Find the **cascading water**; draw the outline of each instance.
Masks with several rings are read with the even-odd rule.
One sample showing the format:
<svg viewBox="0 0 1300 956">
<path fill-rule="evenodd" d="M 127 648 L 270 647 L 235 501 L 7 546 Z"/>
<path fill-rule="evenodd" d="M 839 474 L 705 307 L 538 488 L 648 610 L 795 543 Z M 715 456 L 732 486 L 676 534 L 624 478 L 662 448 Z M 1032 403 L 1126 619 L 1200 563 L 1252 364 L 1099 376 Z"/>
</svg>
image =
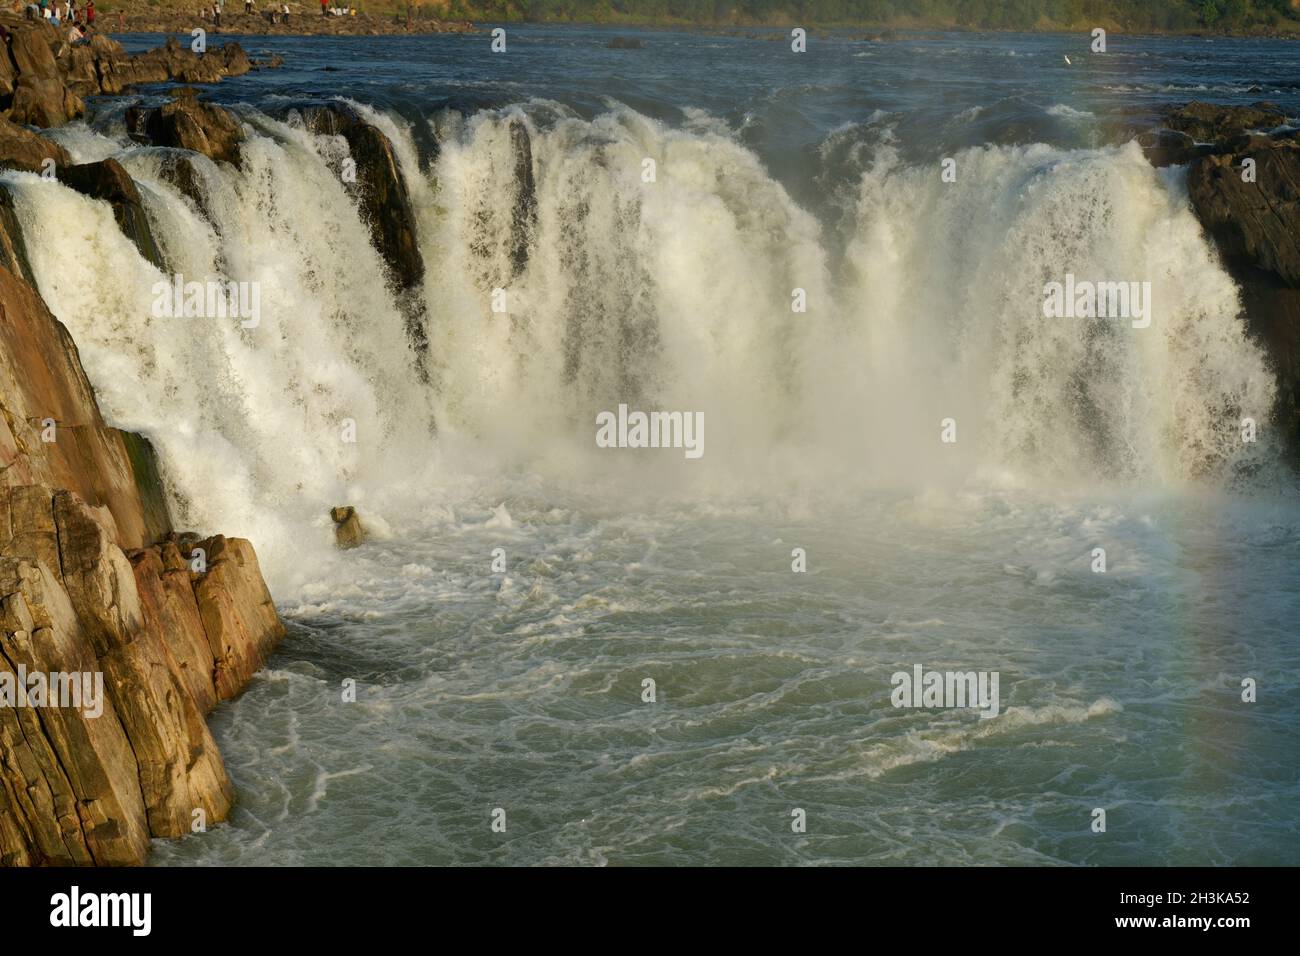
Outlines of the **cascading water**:
<svg viewBox="0 0 1300 956">
<path fill-rule="evenodd" d="M 152 287 L 164 276 L 120 233 L 107 207 L 30 174 L 4 174 L 15 196 L 40 293 L 72 331 L 110 420 L 150 436 L 159 447 L 179 523 L 255 536 L 275 585 L 286 586 L 303 554 L 328 555 L 327 507 L 355 503 L 376 525 L 406 527 L 457 471 L 526 469 L 573 479 L 591 472 L 662 491 L 678 485 L 693 494 L 750 491 L 782 481 L 815 487 L 964 481 L 1175 483 L 1229 478 L 1252 454 L 1238 439 L 1241 416 L 1268 420 L 1274 387 L 1260 350 L 1245 337 L 1234 286 L 1215 259 L 1187 205 L 1177 173 L 1152 171 L 1134 146 L 1069 152 L 1043 146 L 975 148 L 958 154 L 956 183 L 943 182 L 936 168 L 904 165 L 889 144 L 877 149 L 840 199 L 845 219 L 824 225 L 798 206 L 751 152 L 717 128 L 673 129 L 622 107 L 586 121 L 554 103 L 518 108 L 438 117 L 441 152 L 422 170 L 407 123 L 362 107 L 393 142 L 411 193 L 426 268 L 425 299 L 432 381 L 420 381 L 398 304 L 352 198 L 334 170 L 346 143 L 244 108 L 250 134 L 241 171 L 195 157 L 206 207 L 200 211 L 161 172 L 170 154 L 81 130 L 63 137 L 81 161 L 116 155 L 137 182 L 169 270 L 199 280 L 215 277 L 259 282 L 263 320 L 256 330 L 217 320 L 151 318 Z M 704 412 L 708 452 L 700 462 L 644 454 L 612 466 L 593 444 L 595 414 L 618 406 Z M 1151 280 L 1155 305 L 1152 325 L 1043 318 L 1042 287 L 1066 274 Z M 518 255 L 520 188 L 512 125 L 529 129 L 536 185 L 525 258 Z M 941 419 L 955 418 L 960 440 L 948 448 L 937 440 Z M 807 312 L 792 311 L 794 289 L 804 290 Z M 493 289 L 504 290 L 505 313 L 492 311 Z M 355 421 L 356 443 L 341 439 L 345 421 Z"/>
</svg>

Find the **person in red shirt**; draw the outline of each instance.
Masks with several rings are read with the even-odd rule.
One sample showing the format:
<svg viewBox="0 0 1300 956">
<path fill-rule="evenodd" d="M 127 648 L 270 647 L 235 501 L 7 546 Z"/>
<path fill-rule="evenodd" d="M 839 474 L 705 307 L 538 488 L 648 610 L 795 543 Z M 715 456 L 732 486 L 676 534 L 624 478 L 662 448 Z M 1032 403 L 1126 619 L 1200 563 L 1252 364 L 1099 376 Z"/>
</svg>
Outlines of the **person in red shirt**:
<svg viewBox="0 0 1300 956">
<path fill-rule="evenodd" d="M 323 16 L 327 16 L 328 14 L 327 0 L 321 0 L 321 7 Z"/>
<path fill-rule="evenodd" d="M 86 8 L 86 21 L 88 25 L 93 25 L 95 18 L 95 9 L 94 0 L 90 0 Z"/>
</svg>

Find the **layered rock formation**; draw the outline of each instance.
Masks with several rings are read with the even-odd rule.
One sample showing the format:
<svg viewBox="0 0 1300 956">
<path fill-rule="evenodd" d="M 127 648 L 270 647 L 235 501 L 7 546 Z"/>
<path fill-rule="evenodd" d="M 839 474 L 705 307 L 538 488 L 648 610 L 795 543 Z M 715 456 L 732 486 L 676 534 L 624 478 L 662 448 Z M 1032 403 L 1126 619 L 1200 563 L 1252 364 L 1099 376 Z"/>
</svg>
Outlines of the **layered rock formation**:
<svg viewBox="0 0 1300 956">
<path fill-rule="evenodd" d="M 144 439 L 105 425 L 69 335 L 31 287 L 0 266 L 0 642 L 0 677 L 16 684 L 19 674 L 102 674 L 104 698 L 98 715 L 83 708 L 0 706 L 0 865 L 118 865 L 144 862 L 150 837 L 177 837 L 227 818 L 234 793 L 204 718 L 217 702 L 237 695 L 284 634 L 249 542 L 218 536 L 194 543 L 172 535 L 153 453 Z"/>
<path fill-rule="evenodd" d="M 1285 127 L 1282 111 L 1268 102 L 1239 107 L 1192 103 L 1169 112 L 1165 124 L 1177 134 L 1191 141 L 1171 153 L 1160 147 L 1155 133 L 1144 142 L 1153 161 L 1188 162 L 1188 189 L 1193 208 L 1243 292 L 1243 306 L 1250 331 L 1264 343 L 1273 362 L 1279 385 L 1277 416 L 1293 458 L 1300 459 L 1300 132 Z"/>
</svg>

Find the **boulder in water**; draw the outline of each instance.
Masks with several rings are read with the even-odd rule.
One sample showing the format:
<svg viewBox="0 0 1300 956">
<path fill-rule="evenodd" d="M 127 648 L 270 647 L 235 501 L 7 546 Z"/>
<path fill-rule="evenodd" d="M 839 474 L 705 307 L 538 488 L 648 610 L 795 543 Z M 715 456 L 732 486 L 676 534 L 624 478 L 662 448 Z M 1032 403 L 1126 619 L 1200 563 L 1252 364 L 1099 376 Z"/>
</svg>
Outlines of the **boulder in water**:
<svg viewBox="0 0 1300 956">
<path fill-rule="evenodd" d="M 393 145 L 384 133 L 366 121 L 358 111 L 344 103 L 332 102 L 302 110 L 304 125 L 315 134 L 341 136 L 347 143 L 356 168 L 359 203 L 363 218 L 370 226 L 373 244 L 388 266 L 401 290 L 414 289 L 423 278 L 424 267 L 415 232 L 414 214 L 409 194 Z"/>
<path fill-rule="evenodd" d="M 100 162 L 67 166 L 60 171 L 59 178 L 68 186 L 88 196 L 109 202 L 122 232 L 135 243 L 143 256 L 161 269 L 164 265 L 161 254 L 154 240 L 140 196 L 133 180 L 116 160 L 107 159 Z"/>
<path fill-rule="evenodd" d="M 1286 120 L 1282 110 L 1273 103 L 1259 102 L 1246 106 L 1233 106 L 1195 101 L 1174 109 L 1166 117 L 1165 123 L 1170 128 L 1188 134 L 1197 142 L 1221 144 L 1245 131 L 1259 129 L 1271 129 L 1282 125 Z"/>
<path fill-rule="evenodd" d="M 174 90 L 175 99 L 157 108 L 132 107 L 127 110 L 126 123 L 131 138 L 142 143 L 186 149 L 201 153 L 216 161 L 226 161 L 238 165 L 240 160 L 240 145 L 244 139 L 243 126 L 224 108 L 198 100 L 192 89 Z"/>
<path fill-rule="evenodd" d="M 331 509 L 331 518 L 335 524 L 335 535 L 337 545 L 342 549 L 348 549 L 356 547 L 363 543 L 365 534 L 358 516 L 354 508 L 350 506 L 341 506 Z"/>
<path fill-rule="evenodd" d="M 0 167 L 11 168 L 31 172 L 42 172 L 46 159 L 52 159 L 57 166 L 67 165 L 70 161 L 68 154 L 60 145 L 6 119 L 0 117 Z"/>
<path fill-rule="evenodd" d="M 510 139 L 514 154 L 516 191 L 512 220 L 512 234 L 511 257 L 515 278 L 519 275 L 527 265 L 532 237 L 536 225 L 537 201 L 530 136 L 526 125 L 519 118 L 510 121 Z"/>
</svg>

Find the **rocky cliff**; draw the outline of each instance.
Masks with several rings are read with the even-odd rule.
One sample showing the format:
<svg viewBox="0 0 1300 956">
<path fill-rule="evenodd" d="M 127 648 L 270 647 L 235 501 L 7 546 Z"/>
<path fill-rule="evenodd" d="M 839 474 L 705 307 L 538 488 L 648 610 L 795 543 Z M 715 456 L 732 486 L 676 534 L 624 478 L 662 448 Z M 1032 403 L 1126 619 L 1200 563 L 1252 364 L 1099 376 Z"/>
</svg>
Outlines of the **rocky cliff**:
<svg viewBox="0 0 1300 956">
<path fill-rule="evenodd" d="M 1286 126 L 1282 110 L 1267 102 L 1242 107 L 1193 102 L 1168 111 L 1164 130 L 1148 133 L 1143 142 L 1153 163 L 1188 163 L 1188 191 L 1193 208 L 1241 288 L 1245 315 L 1251 332 L 1264 343 L 1273 363 L 1279 386 L 1277 417 L 1294 459 L 1300 460 L 1300 132 Z"/>
<path fill-rule="evenodd" d="M 0 707 L 0 864 L 132 864 L 144 861 L 150 837 L 176 837 L 225 819 L 234 796 L 204 717 L 218 701 L 237 695 L 284 634 L 250 543 L 239 539 L 182 537 L 172 534 L 151 450 L 145 440 L 105 425 L 69 335 L 26 282 L 0 266 L 0 649 L 0 681 L 7 674 L 102 673 L 105 694 L 101 713 L 62 707 Z"/>
<path fill-rule="evenodd" d="M 105 424 L 73 341 L 30 283 L 21 233 L 5 190 L 0 192 L 0 865 L 124 865 L 144 862 L 151 838 L 180 836 L 223 821 L 232 807 L 233 790 L 204 718 L 218 702 L 238 695 L 285 634 L 249 541 L 174 533 L 154 453 L 146 439 Z M 7 56 L 0 63 L 0 166 L 39 172 L 51 160 L 62 183 L 111 204 L 122 228 L 151 259 L 157 256 L 134 182 L 113 160 L 75 167 L 61 148 L 16 124 L 56 125 L 82 112 L 81 95 L 115 92 L 127 83 L 180 77 L 203 82 L 249 68 L 241 50 L 195 64 L 175 46 L 130 59 L 103 37 L 87 47 L 69 48 L 51 26 L 0 18 L 9 31 Z M 80 675 L 103 683 L 96 706 L 56 706 L 25 680 L 38 675 Z M 193 134 L 187 115 L 198 107 L 163 117 L 159 135 L 180 140 Z M 237 124 L 226 114 L 205 119 L 214 143 L 236 142 Z"/>
</svg>

